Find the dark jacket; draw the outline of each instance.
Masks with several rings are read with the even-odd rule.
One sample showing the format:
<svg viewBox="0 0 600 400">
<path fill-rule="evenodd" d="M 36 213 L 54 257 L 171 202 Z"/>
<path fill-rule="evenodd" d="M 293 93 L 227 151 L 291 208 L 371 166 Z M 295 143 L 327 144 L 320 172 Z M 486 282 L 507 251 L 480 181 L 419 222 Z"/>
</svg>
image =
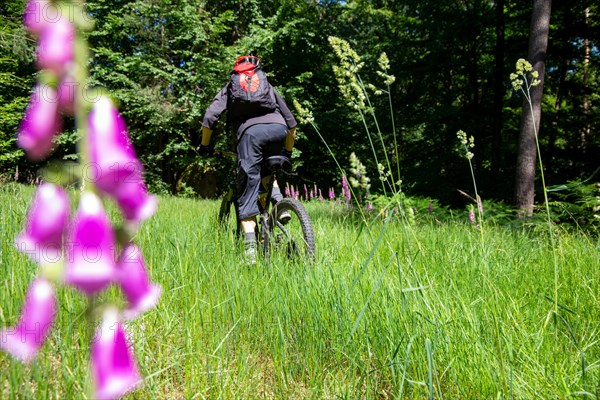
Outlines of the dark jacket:
<svg viewBox="0 0 600 400">
<path fill-rule="evenodd" d="M 276 100 L 277 108 L 273 112 L 258 116 L 240 119 L 235 116 L 229 116 L 231 122 L 238 141 L 248 127 L 258 124 L 269 123 L 278 123 L 287 126 L 288 130 L 296 127 L 297 123 L 294 117 L 285 102 L 271 84 L 270 89 Z M 203 119 L 202 126 L 206 127 L 212 130 L 223 112 L 226 111 L 228 103 L 227 98 L 227 84 L 218 92 L 206 112 Z"/>
</svg>

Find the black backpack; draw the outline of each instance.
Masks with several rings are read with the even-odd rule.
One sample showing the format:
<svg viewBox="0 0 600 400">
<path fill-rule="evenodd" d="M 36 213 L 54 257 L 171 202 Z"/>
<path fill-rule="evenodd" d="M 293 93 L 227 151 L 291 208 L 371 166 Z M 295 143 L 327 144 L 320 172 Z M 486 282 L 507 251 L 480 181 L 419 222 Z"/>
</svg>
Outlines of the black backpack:
<svg viewBox="0 0 600 400">
<path fill-rule="evenodd" d="M 228 115 L 234 119 L 242 119 L 266 114 L 272 112 L 276 109 L 276 101 L 265 73 L 260 66 L 260 60 L 254 56 L 241 56 L 237 61 L 231 73 L 230 80 L 228 87 Z"/>
</svg>

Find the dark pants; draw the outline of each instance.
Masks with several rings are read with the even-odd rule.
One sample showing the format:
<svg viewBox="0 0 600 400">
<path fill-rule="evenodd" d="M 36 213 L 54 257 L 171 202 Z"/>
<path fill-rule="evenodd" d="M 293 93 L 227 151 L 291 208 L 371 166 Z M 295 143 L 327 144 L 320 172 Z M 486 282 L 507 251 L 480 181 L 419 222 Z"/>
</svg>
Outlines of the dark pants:
<svg viewBox="0 0 600 400">
<path fill-rule="evenodd" d="M 257 200 L 262 177 L 261 168 L 263 160 L 271 156 L 281 154 L 285 141 L 287 133 L 287 129 L 285 125 L 279 124 L 258 124 L 250 127 L 245 131 L 237 146 L 238 160 L 237 172 L 238 194 L 236 202 L 239 213 L 240 220 L 246 219 L 258 215 L 259 211 Z M 278 195 L 273 197 L 281 197 L 280 193 Z"/>
</svg>

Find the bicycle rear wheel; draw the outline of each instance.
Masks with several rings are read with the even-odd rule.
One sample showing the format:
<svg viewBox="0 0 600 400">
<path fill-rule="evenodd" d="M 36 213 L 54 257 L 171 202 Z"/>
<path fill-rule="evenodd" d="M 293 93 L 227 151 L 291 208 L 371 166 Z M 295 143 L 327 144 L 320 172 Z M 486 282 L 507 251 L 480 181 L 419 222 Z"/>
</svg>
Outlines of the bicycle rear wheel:
<svg viewBox="0 0 600 400">
<path fill-rule="evenodd" d="M 268 245 L 270 252 L 277 253 L 285 253 L 288 257 L 301 259 L 307 257 L 313 259 L 315 252 L 315 241 L 312 223 L 308 214 L 304 206 L 296 199 L 287 198 L 278 202 L 272 209 L 269 219 L 269 241 Z M 291 217 L 287 223 L 280 222 L 281 216 L 287 211 Z"/>
<path fill-rule="evenodd" d="M 237 209 L 234 203 L 234 192 L 231 188 L 224 196 L 221 202 L 218 218 L 219 226 L 220 228 L 229 230 L 230 229 L 234 229 L 235 235 L 241 235 L 241 225 L 238 216 Z"/>
</svg>

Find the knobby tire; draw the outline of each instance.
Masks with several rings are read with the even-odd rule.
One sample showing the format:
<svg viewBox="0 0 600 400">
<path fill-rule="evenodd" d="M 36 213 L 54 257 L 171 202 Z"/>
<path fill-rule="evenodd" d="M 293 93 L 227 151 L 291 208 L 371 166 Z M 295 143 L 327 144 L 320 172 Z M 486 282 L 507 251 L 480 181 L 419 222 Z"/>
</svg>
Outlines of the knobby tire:
<svg viewBox="0 0 600 400">
<path fill-rule="evenodd" d="M 273 208 L 269 217 L 268 227 L 268 232 L 263 236 L 265 255 L 269 255 L 269 251 L 285 251 L 288 256 L 301 258 L 306 257 L 313 259 L 315 252 L 315 241 L 312 223 L 307 211 L 300 201 L 289 198 L 285 198 L 277 203 Z M 291 219 L 289 223 L 284 225 L 279 222 L 279 218 L 284 211 L 288 211 L 291 215 Z"/>
</svg>

